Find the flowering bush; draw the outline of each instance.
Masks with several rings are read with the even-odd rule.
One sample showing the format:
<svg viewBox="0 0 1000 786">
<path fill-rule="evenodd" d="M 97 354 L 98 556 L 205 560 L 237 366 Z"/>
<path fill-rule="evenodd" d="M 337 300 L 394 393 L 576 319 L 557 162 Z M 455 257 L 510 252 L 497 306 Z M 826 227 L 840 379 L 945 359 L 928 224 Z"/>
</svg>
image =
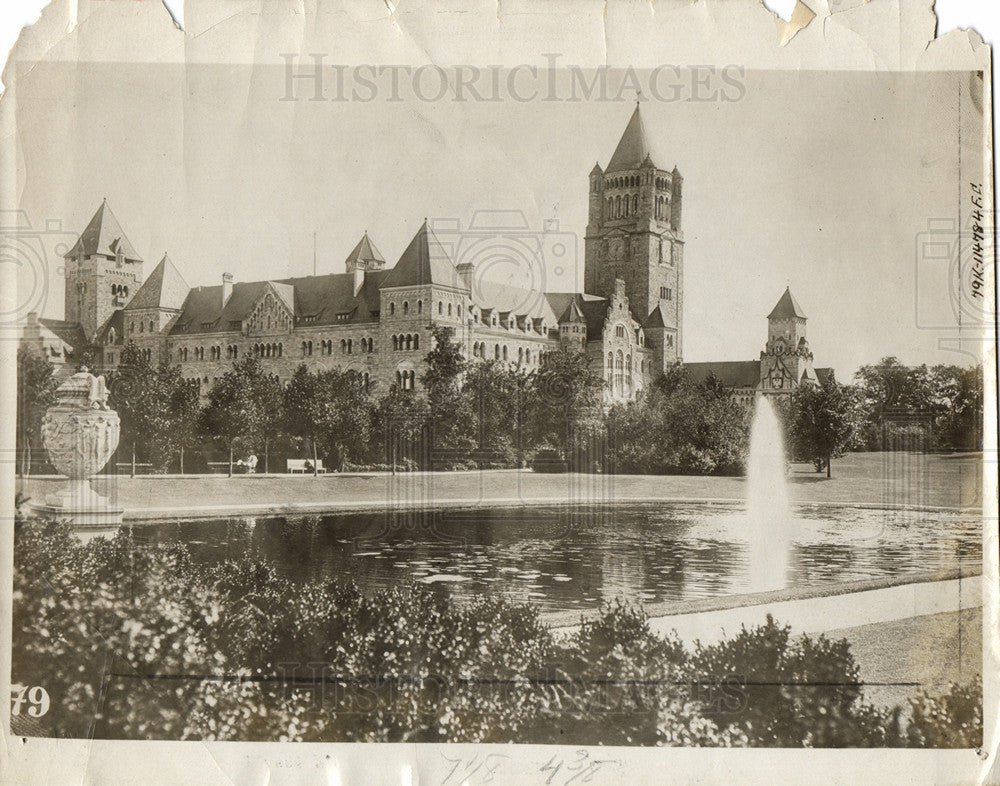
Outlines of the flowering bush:
<svg viewBox="0 0 1000 786">
<path fill-rule="evenodd" d="M 772 620 L 718 644 L 685 650 L 677 639 L 652 633 L 645 613 L 622 602 L 610 605 L 568 635 L 553 635 L 533 607 L 487 596 L 462 605 L 423 586 L 407 586 L 365 595 L 347 581 L 292 581 L 249 557 L 208 566 L 193 563 L 184 546 L 149 546 L 136 542 L 128 530 L 81 544 L 63 524 L 19 520 L 15 530 L 13 683 L 46 688 L 52 707 L 39 721 L 40 731 L 54 736 L 228 740 L 461 741 L 655 745 L 973 745 L 982 736 L 981 688 L 955 689 L 944 698 L 914 701 L 911 727 L 901 732 L 900 713 L 878 710 L 862 702 L 857 669 L 846 642 L 792 636 Z"/>
</svg>

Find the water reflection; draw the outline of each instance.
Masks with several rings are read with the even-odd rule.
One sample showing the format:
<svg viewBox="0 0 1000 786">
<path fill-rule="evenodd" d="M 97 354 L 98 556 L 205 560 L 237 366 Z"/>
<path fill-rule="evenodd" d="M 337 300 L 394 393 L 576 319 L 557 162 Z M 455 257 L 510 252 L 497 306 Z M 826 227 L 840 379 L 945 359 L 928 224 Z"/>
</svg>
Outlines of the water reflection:
<svg viewBox="0 0 1000 786">
<path fill-rule="evenodd" d="M 753 539 L 745 514 L 738 506 L 719 504 L 665 506 L 648 504 L 619 507 L 612 512 L 554 507 L 523 509 L 476 509 L 428 512 L 407 517 L 405 525 L 395 526 L 380 513 L 162 523 L 135 527 L 136 538 L 147 543 L 187 542 L 195 559 L 204 562 L 255 559 L 265 560 L 290 579 L 351 578 L 367 591 L 414 580 L 459 598 L 485 592 L 538 603 L 545 610 L 584 609 L 618 597 L 649 603 L 754 592 Z M 981 563 L 979 523 L 972 517 L 941 512 L 917 521 L 888 511 L 809 507 L 796 512 L 796 539 L 787 546 L 788 569 L 782 586 L 807 586 L 881 576 L 937 570 L 965 564 L 971 570 Z"/>
</svg>

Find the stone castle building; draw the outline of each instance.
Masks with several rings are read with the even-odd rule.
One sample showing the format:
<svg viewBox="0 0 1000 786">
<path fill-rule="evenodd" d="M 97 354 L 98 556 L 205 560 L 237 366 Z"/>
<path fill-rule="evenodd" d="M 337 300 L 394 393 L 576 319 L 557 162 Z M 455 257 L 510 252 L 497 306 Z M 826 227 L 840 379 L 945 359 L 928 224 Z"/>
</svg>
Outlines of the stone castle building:
<svg viewBox="0 0 1000 786">
<path fill-rule="evenodd" d="M 475 265 L 452 257 L 426 220 L 391 268 L 366 232 L 346 257 L 344 273 L 242 282 L 225 272 L 217 285 L 191 287 L 166 254 L 144 279 L 144 264 L 105 200 L 65 258 L 65 319 L 28 318 L 22 339 L 29 346 L 72 371 L 86 354 L 97 369 L 114 370 L 126 343 L 134 342 L 152 364 L 167 361 L 201 384 L 202 394 L 237 360 L 251 354 L 284 383 L 299 365 L 351 370 L 366 384 L 419 388 L 423 357 L 430 348 L 432 326 L 451 326 L 467 357 L 499 360 L 531 370 L 543 365 L 548 353 L 568 345 L 584 351 L 605 374 L 608 402 L 632 399 L 671 365 L 681 360 L 684 253 L 682 222 L 683 179 L 677 168 L 665 170 L 656 162 L 637 106 L 605 170 L 596 164 L 589 177 L 589 217 L 585 239 L 584 293 L 537 292 L 476 279 Z M 767 347 L 755 364 L 693 364 L 697 374 L 713 373 L 744 396 L 785 391 L 817 378 L 804 336 L 806 319 L 787 290 L 771 316 Z"/>
</svg>

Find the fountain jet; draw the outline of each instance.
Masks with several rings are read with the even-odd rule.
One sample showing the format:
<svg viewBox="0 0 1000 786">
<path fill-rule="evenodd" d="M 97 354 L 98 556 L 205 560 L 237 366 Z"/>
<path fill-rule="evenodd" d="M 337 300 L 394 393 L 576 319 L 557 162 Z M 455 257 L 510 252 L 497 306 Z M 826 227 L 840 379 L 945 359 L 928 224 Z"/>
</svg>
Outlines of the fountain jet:
<svg viewBox="0 0 1000 786">
<path fill-rule="evenodd" d="M 786 460 L 781 425 L 770 401 L 762 395 L 757 399 L 751 433 L 747 472 L 747 515 L 749 546 L 749 575 L 751 590 L 755 592 L 783 588 L 786 584 L 794 522 L 788 495 L 786 476 Z"/>
</svg>

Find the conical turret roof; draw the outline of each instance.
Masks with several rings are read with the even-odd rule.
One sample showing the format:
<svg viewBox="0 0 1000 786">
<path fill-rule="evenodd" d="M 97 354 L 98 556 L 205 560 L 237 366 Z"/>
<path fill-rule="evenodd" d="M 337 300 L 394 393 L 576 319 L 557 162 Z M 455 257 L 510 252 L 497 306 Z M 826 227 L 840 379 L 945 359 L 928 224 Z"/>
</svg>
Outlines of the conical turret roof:
<svg viewBox="0 0 1000 786">
<path fill-rule="evenodd" d="M 638 103 L 631 117 L 612 157 L 605 171 L 608 173 L 639 168 L 648 159 L 652 162 L 652 152 L 644 126 Z"/>
<path fill-rule="evenodd" d="M 74 246 L 64 257 L 69 258 L 81 256 L 101 255 L 114 258 L 120 252 L 125 259 L 131 261 L 142 261 L 126 236 L 121 226 L 105 199 Z"/>
<path fill-rule="evenodd" d="M 790 287 L 786 287 L 785 291 L 769 315 L 767 319 L 782 319 L 797 318 L 806 319 L 804 312 L 790 291 Z"/>
<path fill-rule="evenodd" d="M 164 256 L 128 303 L 125 309 L 151 308 L 182 309 L 190 287 L 165 253 Z"/>
</svg>

